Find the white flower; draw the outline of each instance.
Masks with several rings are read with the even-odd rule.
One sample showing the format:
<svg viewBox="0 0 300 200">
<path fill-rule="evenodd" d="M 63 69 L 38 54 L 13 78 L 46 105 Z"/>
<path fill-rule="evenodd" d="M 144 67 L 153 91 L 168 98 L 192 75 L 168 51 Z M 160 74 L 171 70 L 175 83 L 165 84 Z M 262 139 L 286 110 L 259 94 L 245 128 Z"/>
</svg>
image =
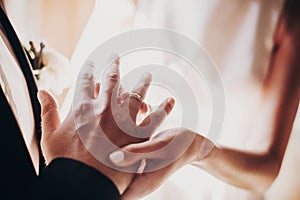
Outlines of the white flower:
<svg viewBox="0 0 300 200">
<path fill-rule="evenodd" d="M 53 91 L 55 95 L 59 96 L 62 92 L 66 88 L 70 87 L 72 79 L 72 72 L 69 59 L 61 54 L 57 51 L 53 49 L 45 48 L 43 52 L 42 61 L 44 65 L 44 66 L 39 72 L 39 78 L 37 82 L 39 89 L 42 89 L 49 90 Z"/>
</svg>

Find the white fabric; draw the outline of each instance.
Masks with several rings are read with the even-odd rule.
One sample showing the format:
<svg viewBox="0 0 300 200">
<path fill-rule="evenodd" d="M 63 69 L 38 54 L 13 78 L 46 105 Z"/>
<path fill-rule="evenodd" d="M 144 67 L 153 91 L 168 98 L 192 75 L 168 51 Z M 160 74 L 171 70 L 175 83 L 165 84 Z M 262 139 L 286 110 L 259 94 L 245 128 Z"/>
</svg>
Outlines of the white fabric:
<svg viewBox="0 0 300 200">
<path fill-rule="evenodd" d="M 7 98 L 16 118 L 24 138 L 26 145 L 28 149 L 33 162 L 37 173 L 38 173 L 39 159 L 38 148 L 34 132 L 34 120 L 32 108 L 30 101 L 29 92 L 27 87 L 25 78 L 19 66 L 7 47 L 2 36 L 0 38 L 0 74 L 1 72 L 0 80 L 1 86 Z"/>
</svg>

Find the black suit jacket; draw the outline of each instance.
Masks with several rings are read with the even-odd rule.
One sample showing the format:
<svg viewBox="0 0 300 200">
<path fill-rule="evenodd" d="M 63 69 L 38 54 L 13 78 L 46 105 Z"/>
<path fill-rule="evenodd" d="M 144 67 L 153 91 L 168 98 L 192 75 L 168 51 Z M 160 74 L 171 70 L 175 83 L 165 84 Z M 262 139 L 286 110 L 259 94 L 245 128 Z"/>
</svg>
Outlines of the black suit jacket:
<svg viewBox="0 0 300 200">
<path fill-rule="evenodd" d="M 107 199 L 109 200 L 120 199 L 118 191 L 114 184 L 105 176 L 94 169 L 78 161 L 62 158 L 54 160 L 49 166 L 45 167 L 42 155 L 40 165 L 40 176 L 36 175 L 30 156 L 22 136 L 21 132 L 14 115 L 1 88 L 0 89 L 0 180 L 0 199 L 79 199 Z M 35 121 L 35 129 L 37 140 L 39 144 L 41 131 L 40 124 L 41 120 L 40 115 L 40 106 L 37 97 L 37 89 L 30 65 L 16 34 L 4 11 L 0 5 L 0 24 L 3 31 L 6 35 L 12 47 L 22 71 L 25 76 L 32 104 Z M 11 66 L 2 66 L 5 68 Z"/>
</svg>

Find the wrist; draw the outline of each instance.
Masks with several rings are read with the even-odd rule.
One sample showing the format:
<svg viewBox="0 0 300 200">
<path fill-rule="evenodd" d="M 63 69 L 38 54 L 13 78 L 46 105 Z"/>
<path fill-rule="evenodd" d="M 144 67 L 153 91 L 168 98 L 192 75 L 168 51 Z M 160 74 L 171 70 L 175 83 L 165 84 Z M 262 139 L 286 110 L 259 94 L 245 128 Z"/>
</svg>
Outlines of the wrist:
<svg viewBox="0 0 300 200">
<path fill-rule="evenodd" d="M 194 155 L 193 159 L 192 164 L 197 163 L 199 163 L 204 162 L 209 160 L 215 150 L 216 147 L 213 142 L 212 142 L 207 138 L 206 138 L 199 134 L 196 134 L 194 146 Z"/>
<path fill-rule="evenodd" d="M 114 183 L 118 190 L 121 195 L 123 194 L 132 181 L 134 177 L 134 174 L 129 173 L 125 172 L 121 172 L 104 165 L 101 168 L 101 169 L 98 168 L 99 171 L 103 171 L 101 172 L 105 175 Z"/>
<path fill-rule="evenodd" d="M 130 184 L 134 176 L 134 174 L 129 173 L 116 170 L 109 166 L 108 166 L 95 158 L 91 155 L 92 156 L 89 156 L 88 160 L 82 161 L 85 163 L 98 170 L 98 171 L 106 176 L 114 183 L 118 190 L 121 195 L 127 188 Z"/>
<path fill-rule="evenodd" d="M 191 164 L 199 160 L 199 153 L 203 142 L 205 138 L 199 134 L 192 131 L 188 130 L 188 134 L 193 134 L 194 136 L 193 142 L 192 143 L 188 149 L 188 151 L 186 152 L 188 160 L 188 164 Z"/>
</svg>

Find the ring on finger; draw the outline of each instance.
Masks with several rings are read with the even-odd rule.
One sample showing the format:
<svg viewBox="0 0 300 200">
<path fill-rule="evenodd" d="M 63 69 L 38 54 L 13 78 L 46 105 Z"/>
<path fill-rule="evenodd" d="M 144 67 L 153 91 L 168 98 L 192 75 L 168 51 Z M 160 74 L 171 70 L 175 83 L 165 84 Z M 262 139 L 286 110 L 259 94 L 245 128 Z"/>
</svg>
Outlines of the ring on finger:
<svg viewBox="0 0 300 200">
<path fill-rule="evenodd" d="M 141 103 L 143 102 L 143 100 L 142 96 L 137 93 L 133 92 L 132 91 L 129 95 L 129 97 L 133 97 L 134 98 Z"/>
</svg>

